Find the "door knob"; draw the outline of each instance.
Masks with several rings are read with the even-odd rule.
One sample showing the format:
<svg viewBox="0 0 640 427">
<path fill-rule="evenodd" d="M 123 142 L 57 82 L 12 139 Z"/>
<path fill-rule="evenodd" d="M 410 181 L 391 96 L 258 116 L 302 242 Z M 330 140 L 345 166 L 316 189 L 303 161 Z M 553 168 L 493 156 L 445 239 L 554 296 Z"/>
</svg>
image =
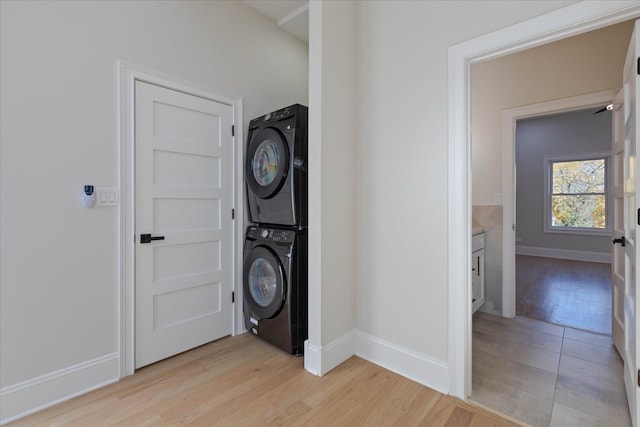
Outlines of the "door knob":
<svg viewBox="0 0 640 427">
<path fill-rule="evenodd" d="M 164 240 L 165 238 L 165 236 L 151 236 L 151 234 L 141 234 L 140 237 L 140 242 L 141 244 L 150 243 L 151 241 L 158 240 Z"/>
<path fill-rule="evenodd" d="M 623 247 L 625 247 L 625 238 L 623 235 L 622 237 L 614 239 L 612 240 L 613 244 L 619 243 Z"/>
</svg>

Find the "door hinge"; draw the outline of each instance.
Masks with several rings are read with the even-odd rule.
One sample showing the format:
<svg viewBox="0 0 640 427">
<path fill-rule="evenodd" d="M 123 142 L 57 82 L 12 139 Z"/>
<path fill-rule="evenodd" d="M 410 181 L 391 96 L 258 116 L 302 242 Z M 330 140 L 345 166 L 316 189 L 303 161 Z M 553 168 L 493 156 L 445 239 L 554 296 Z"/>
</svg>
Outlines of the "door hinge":
<svg viewBox="0 0 640 427">
<path fill-rule="evenodd" d="M 232 125 L 232 136 L 235 136 L 235 125 Z"/>
<path fill-rule="evenodd" d="M 637 211 L 637 222 L 639 226 L 640 224 L 640 207 Z"/>
<path fill-rule="evenodd" d="M 638 385 L 640 388 L 640 370 L 638 370 Z"/>
<path fill-rule="evenodd" d="M 637 60 L 637 74 L 640 75 L 640 57 L 638 57 Z"/>
<path fill-rule="evenodd" d="M 235 220 L 235 209 L 232 209 L 231 215 L 233 220 L 234 218 Z"/>
<path fill-rule="evenodd" d="M 232 291 L 232 303 L 235 303 L 235 293 L 236 292 Z"/>
</svg>

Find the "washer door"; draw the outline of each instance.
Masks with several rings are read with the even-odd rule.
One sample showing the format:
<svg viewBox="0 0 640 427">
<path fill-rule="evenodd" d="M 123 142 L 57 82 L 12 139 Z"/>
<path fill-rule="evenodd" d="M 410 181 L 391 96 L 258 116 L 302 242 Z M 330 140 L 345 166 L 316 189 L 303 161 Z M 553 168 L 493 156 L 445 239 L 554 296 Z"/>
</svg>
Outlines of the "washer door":
<svg viewBox="0 0 640 427">
<path fill-rule="evenodd" d="M 244 278 L 243 289 L 245 298 L 252 311 L 263 319 L 275 317 L 280 311 L 285 302 L 286 290 L 286 280 L 284 274 L 284 270 L 276 255 L 270 249 L 265 246 L 257 246 L 251 250 L 245 260 L 244 269 Z"/>
<path fill-rule="evenodd" d="M 246 161 L 246 174 L 248 186 L 259 197 L 263 199 L 267 199 L 275 196 L 282 186 L 287 176 L 289 167 L 289 154 L 288 145 L 284 136 L 280 132 L 273 128 L 263 128 L 257 130 L 251 139 L 248 147 Z"/>
</svg>

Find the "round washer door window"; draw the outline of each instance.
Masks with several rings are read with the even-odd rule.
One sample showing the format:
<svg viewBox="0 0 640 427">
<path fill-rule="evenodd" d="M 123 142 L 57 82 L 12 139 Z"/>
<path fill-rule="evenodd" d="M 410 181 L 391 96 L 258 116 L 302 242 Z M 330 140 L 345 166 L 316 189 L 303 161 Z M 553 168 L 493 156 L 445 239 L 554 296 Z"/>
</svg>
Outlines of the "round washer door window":
<svg viewBox="0 0 640 427">
<path fill-rule="evenodd" d="M 255 131 L 251 139 L 248 147 L 246 163 L 246 169 L 247 183 L 251 190 L 259 197 L 263 199 L 267 199 L 275 196 L 282 186 L 288 173 L 289 165 L 289 155 L 288 146 L 284 137 L 278 130 L 271 128 L 263 128 Z"/>
<path fill-rule="evenodd" d="M 248 276 L 248 284 L 251 296 L 256 303 L 262 307 L 267 307 L 272 304 L 276 296 L 277 284 L 277 279 L 276 272 L 270 263 L 263 258 L 255 259 L 250 266 Z"/>
<path fill-rule="evenodd" d="M 246 300 L 253 312 L 262 318 L 270 318 L 278 314 L 284 302 L 285 296 L 285 280 L 282 266 L 274 253 L 266 247 L 259 246 L 251 250 L 245 261 L 244 272 L 244 291 Z"/>
</svg>

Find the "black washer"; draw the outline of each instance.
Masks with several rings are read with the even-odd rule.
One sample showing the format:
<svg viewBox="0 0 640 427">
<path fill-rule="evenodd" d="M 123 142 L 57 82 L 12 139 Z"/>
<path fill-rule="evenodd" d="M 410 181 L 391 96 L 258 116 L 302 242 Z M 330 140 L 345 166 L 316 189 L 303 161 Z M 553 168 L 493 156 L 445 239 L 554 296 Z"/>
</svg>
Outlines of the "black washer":
<svg viewBox="0 0 640 427">
<path fill-rule="evenodd" d="M 307 322 L 308 274 L 307 247 L 307 229 L 295 229 L 273 226 L 250 226 L 247 230 L 244 246 L 243 287 L 243 311 L 246 328 L 253 334 L 291 354 L 302 355 L 308 330 Z"/>
</svg>

